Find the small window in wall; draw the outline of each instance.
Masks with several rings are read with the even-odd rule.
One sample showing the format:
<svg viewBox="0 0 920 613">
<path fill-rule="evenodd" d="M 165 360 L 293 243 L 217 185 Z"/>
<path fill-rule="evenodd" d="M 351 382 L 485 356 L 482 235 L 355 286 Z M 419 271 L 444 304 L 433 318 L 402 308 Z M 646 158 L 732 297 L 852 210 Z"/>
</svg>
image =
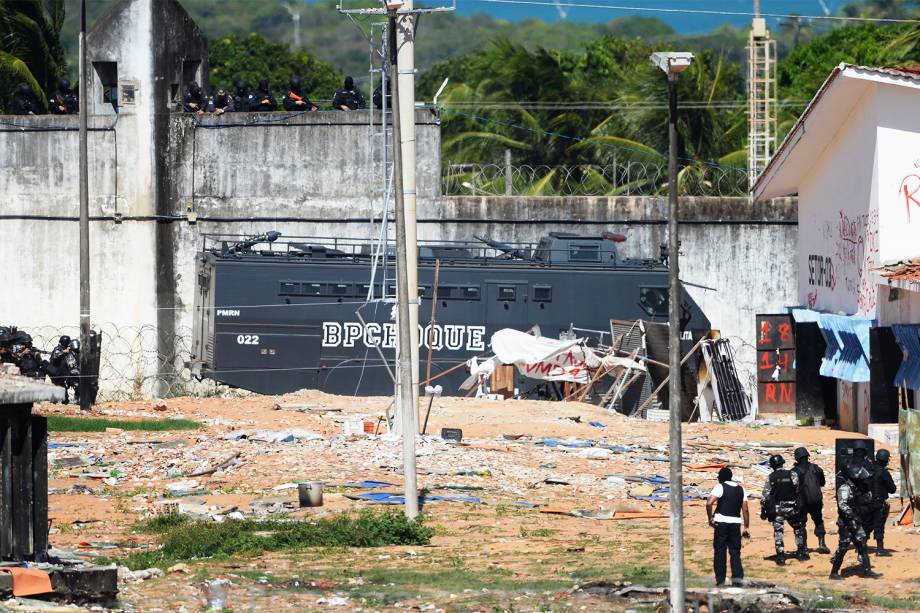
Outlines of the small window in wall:
<svg viewBox="0 0 920 613">
<path fill-rule="evenodd" d="M 118 102 L 118 71 L 116 62 L 100 61 L 92 63 L 100 83 L 102 87 L 100 101 L 102 103 L 109 103 L 116 107 Z"/>
<path fill-rule="evenodd" d="M 279 294 L 287 296 L 296 295 L 300 295 L 300 288 L 301 284 L 296 282 L 290 282 L 282 281 L 280 284 Z"/>
<path fill-rule="evenodd" d="M 122 83 L 120 87 L 120 101 L 121 105 L 132 106 L 136 104 L 137 92 L 137 85 L 132 83 Z"/>
<path fill-rule="evenodd" d="M 668 289 L 663 287 L 641 287 L 639 291 L 639 306 L 650 316 L 667 316 L 669 303 L 668 296 Z"/>
<path fill-rule="evenodd" d="M 438 299 L 452 299 L 456 297 L 456 292 L 457 288 L 454 286 L 438 286 Z"/>
<path fill-rule="evenodd" d="M 600 257 L 599 246 L 595 244 L 584 244 L 574 243 L 570 245 L 570 261 L 591 262 L 600 262 Z"/>
<path fill-rule="evenodd" d="M 315 296 L 321 295 L 323 290 L 323 284 L 319 283 L 303 283 L 303 291 L 304 295 L 308 295 Z"/>
<path fill-rule="evenodd" d="M 201 60 L 184 60 L 182 68 L 182 87 L 187 86 L 189 82 L 194 81 L 200 84 L 199 69 L 201 64 Z"/>
<path fill-rule="evenodd" d="M 352 296 L 351 284 L 334 283 L 329 285 L 331 295 L 336 296 Z"/>
<path fill-rule="evenodd" d="M 552 302 L 552 287 L 548 285 L 535 285 L 533 288 L 533 300 L 536 302 Z"/>
<path fill-rule="evenodd" d="M 513 286 L 498 286 L 498 301 L 516 301 L 516 288 Z"/>
<path fill-rule="evenodd" d="M 467 300 L 480 300 L 480 286 L 464 286 L 462 289 L 462 297 Z"/>
</svg>

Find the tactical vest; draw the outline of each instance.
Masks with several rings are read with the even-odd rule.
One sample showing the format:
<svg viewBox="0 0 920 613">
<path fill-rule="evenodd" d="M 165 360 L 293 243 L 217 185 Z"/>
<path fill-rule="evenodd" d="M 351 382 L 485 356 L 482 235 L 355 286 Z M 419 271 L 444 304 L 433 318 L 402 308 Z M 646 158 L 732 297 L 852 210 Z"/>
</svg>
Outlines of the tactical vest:
<svg viewBox="0 0 920 613">
<path fill-rule="evenodd" d="M 795 484 L 793 482 L 791 472 L 785 469 L 777 469 L 769 477 L 772 499 L 777 503 L 797 500 L 797 493 Z"/>
<path fill-rule="evenodd" d="M 731 485 L 727 483 L 722 483 L 723 492 L 716 505 L 715 513 L 727 517 L 735 517 L 740 518 L 743 501 L 743 488 L 739 485 Z"/>
</svg>

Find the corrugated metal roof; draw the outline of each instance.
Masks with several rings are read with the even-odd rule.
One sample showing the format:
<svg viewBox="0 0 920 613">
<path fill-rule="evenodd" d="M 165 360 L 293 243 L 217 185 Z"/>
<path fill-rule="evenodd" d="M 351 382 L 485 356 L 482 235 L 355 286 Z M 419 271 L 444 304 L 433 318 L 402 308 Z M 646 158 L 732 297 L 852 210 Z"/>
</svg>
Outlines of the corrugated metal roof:
<svg viewBox="0 0 920 613">
<path fill-rule="evenodd" d="M 920 259 L 912 259 L 874 269 L 879 275 L 890 281 L 920 281 Z"/>
</svg>

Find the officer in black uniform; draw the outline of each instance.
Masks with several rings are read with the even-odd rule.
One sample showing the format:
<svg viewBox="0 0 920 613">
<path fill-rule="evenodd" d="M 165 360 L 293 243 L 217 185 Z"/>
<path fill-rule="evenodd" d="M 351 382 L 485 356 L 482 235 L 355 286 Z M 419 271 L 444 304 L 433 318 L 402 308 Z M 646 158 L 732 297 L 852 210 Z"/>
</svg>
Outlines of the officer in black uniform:
<svg viewBox="0 0 920 613">
<path fill-rule="evenodd" d="M 183 111 L 189 113 L 195 113 L 198 115 L 204 115 L 208 102 L 207 98 L 201 88 L 196 82 L 193 81 L 188 84 L 188 88 L 183 98 Z"/>
<path fill-rule="evenodd" d="M 234 111 L 234 99 L 225 87 L 218 87 L 217 91 L 210 99 L 207 108 L 208 112 L 216 116 L 219 116 L 225 113 Z"/>
<path fill-rule="evenodd" d="M 22 330 L 18 330 L 12 335 L 9 348 L 10 356 L 9 361 L 16 365 L 19 369 L 21 375 L 32 378 L 44 380 L 46 374 L 46 367 L 47 363 L 42 359 L 40 351 L 33 347 L 33 341 L 31 336 Z"/>
<path fill-rule="evenodd" d="M 79 112 L 79 107 L 78 96 L 71 88 L 70 80 L 66 78 L 62 78 L 59 82 L 58 87 L 52 94 L 52 96 L 49 100 L 49 109 L 52 114 L 75 114 Z"/>
<path fill-rule="evenodd" d="M 268 79 L 261 79 L 257 90 L 250 94 L 249 99 L 249 110 L 255 112 L 269 112 L 274 111 L 278 108 L 276 102 L 270 91 Z"/>
<path fill-rule="evenodd" d="M 377 86 L 373 92 L 372 96 L 372 100 L 375 108 L 382 110 L 383 108 L 383 101 L 382 86 Z M 392 109 L 392 104 L 391 93 L 388 88 L 387 92 L 386 101 L 387 109 L 390 110 Z"/>
<path fill-rule="evenodd" d="M 311 101 L 303 91 L 301 82 L 299 77 L 293 76 L 290 80 L 290 88 L 283 98 L 282 101 L 283 108 L 287 111 L 318 111 L 317 105 Z"/>
<path fill-rule="evenodd" d="M 18 87 L 13 97 L 12 104 L 12 114 L 17 115 L 34 115 L 43 114 L 43 110 L 30 85 L 26 83 L 21 83 Z"/>
<path fill-rule="evenodd" d="M 876 542 L 876 555 L 884 557 L 892 556 L 890 552 L 884 547 L 884 539 L 885 527 L 890 511 L 888 500 L 889 495 L 896 493 L 896 486 L 887 467 L 890 460 L 890 452 L 885 449 L 879 449 L 876 453 L 871 479 L 872 502 L 870 508 L 870 516 L 869 527 L 874 534 Z"/>
<path fill-rule="evenodd" d="M 796 557 L 801 560 L 810 559 L 805 544 L 805 528 L 801 510 L 798 473 L 781 468 L 784 463 L 783 457 L 775 454 L 769 458 L 769 465 L 773 470 L 762 489 L 761 518 L 772 522 L 773 526 L 776 555 L 775 560 L 777 565 L 785 565 L 786 557 L 784 547 L 784 525 L 787 521 L 793 529 L 797 548 Z"/>
<path fill-rule="evenodd" d="M 365 99 L 359 90 L 355 89 L 353 77 L 347 76 L 344 81 L 344 87 L 336 91 L 334 96 L 332 105 L 335 110 L 349 111 L 351 110 L 364 109 L 366 105 Z"/>
<path fill-rule="evenodd" d="M 233 99 L 233 111 L 238 112 L 249 112 L 249 103 L 250 93 L 248 85 L 243 81 L 241 80 L 236 82 L 236 87 Z"/>
<path fill-rule="evenodd" d="M 843 579 L 839 572 L 846 552 L 850 547 L 855 548 L 861 567 L 862 576 L 868 578 L 877 578 L 881 576 L 872 571 L 867 546 L 867 537 L 865 525 L 872 499 L 871 486 L 871 473 L 861 462 L 850 462 L 841 473 L 841 484 L 837 490 L 839 540 L 838 547 L 831 559 L 832 565 L 830 579 Z"/>
<path fill-rule="evenodd" d="M 741 547 L 742 537 L 749 538 L 749 529 L 750 519 L 746 491 L 742 486 L 732 480 L 732 471 L 726 467 L 718 472 L 718 483 L 709 496 L 706 506 L 709 525 L 714 528 L 714 559 L 713 563 L 717 586 L 724 584 L 726 577 L 726 551 L 731 557 L 732 585 L 742 585 L 744 575 L 741 557 Z"/>
<path fill-rule="evenodd" d="M 53 349 L 48 361 L 47 371 L 53 383 L 64 388 L 65 393 L 64 404 L 69 404 L 68 390 L 73 387 L 75 396 L 75 402 L 79 403 L 79 385 L 80 381 L 79 358 L 79 341 L 72 341 L 69 336 L 64 335 L 60 337 L 58 345 Z"/>
<path fill-rule="evenodd" d="M 817 552 L 827 554 L 831 553 L 825 542 L 826 532 L 823 520 L 823 502 L 822 489 L 826 484 L 824 472 L 819 466 L 809 461 L 809 453 L 805 447 L 800 447 L 794 450 L 794 457 L 796 461 L 793 471 L 798 475 L 799 487 L 801 494 L 803 528 L 805 529 L 805 538 L 807 539 L 807 518 L 811 517 L 814 524 L 814 533 L 818 540 Z M 805 547 L 807 551 L 807 540 Z"/>
</svg>

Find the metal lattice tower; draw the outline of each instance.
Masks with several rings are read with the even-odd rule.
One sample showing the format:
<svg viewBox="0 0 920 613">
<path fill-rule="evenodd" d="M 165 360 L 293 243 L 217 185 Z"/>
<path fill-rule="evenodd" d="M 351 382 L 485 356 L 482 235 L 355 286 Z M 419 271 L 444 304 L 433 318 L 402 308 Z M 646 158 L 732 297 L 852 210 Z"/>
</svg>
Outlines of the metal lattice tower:
<svg viewBox="0 0 920 613">
<path fill-rule="evenodd" d="M 765 168 L 776 147 L 777 135 L 777 114 L 776 41 L 770 38 L 766 26 L 765 19 L 759 16 L 759 1 L 755 0 L 754 6 L 755 18 L 753 19 L 748 48 L 748 95 L 749 147 L 748 160 L 749 186 L 752 187 L 761 171 Z"/>
</svg>

